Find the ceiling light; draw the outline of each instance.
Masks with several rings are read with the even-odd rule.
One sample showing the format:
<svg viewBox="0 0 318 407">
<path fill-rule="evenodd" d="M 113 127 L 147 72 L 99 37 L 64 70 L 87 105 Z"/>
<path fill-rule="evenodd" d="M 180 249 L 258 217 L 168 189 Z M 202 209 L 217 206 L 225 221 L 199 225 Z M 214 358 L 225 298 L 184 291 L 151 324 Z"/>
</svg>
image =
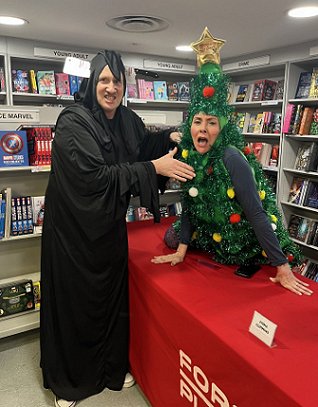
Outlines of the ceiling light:
<svg viewBox="0 0 318 407">
<path fill-rule="evenodd" d="M 7 16 L 0 16 L 0 24 L 7 25 L 22 25 L 28 23 L 26 20 L 20 18 Z"/>
<path fill-rule="evenodd" d="M 176 50 L 178 51 L 185 52 L 192 52 L 193 50 L 190 46 L 186 45 L 179 45 L 181 46 L 176 46 Z"/>
<path fill-rule="evenodd" d="M 288 11 L 288 15 L 291 17 L 302 18 L 313 17 L 318 15 L 318 7 L 298 7 L 300 8 L 295 8 Z"/>
</svg>

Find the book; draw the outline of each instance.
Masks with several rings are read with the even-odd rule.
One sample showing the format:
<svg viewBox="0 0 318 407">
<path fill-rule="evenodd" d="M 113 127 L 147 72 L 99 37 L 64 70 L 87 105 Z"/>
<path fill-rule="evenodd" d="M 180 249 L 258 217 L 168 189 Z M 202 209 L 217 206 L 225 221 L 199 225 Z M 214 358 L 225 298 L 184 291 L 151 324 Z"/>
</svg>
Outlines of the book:
<svg viewBox="0 0 318 407">
<path fill-rule="evenodd" d="M 168 80 L 167 85 L 167 92 L 168 100 L 175 101 L 179 100 L 178 99 L 178 86 L 177 82 L 169 82 Z"/>
<path fill-rule="evenodd" d="M 295 95 L 295 99 L 299 99 L 308 98 L 311 84 L 312 73 L 310 72 L 301 72 L 299 76 L 299 78 L 297 86 Z"/>
<path fill-rule="evenodd" d="M 276 167 L 278 166 L 279 154 L 279 144 L 274 144 L 273 146 L 272 144 L 271 155 L 270 153 L 269 163 L 268 163 L 270 167 Z"/>
<path fill-rule="evenodd" d="M 2 67 L 0 67 L 0 92 L 4 92 L 6 91 L 5 84 L 5 77 L 4 68 Z"/>
<path fill-rule="evenodd" d="M 304 107 L 302 116 L 299 127 L 298 134 L 301 135 L 308 135 L 310 130 L 311 125 L 313 118 L 314 108 L 312 107 L 307 106 L 305 107 Z"/>
<path fill-rule="evenodd" d="M 3 227 L 3 236 L 4 238 L 8 238 L 10 237 L 11 229 L 11 201 L 12 191 L 11 187 L 7 187 L 2 190 L 1 189 L 2 201 L 2 215 L 4 224 Z"/>
<path fill-rule="evenodd" d="M 301 177 L 294 176 L 291 184 L 288 198 L 288 202 L 299 205 L 300 203 L 301 194 L 305 179 Z"/>
<path fill-rule="evenodd" d="M 295 135 L 298 134 L 300 124 L 303 113 L 304 107 L 304 105 L 298 104 L 296 110 L 293 125 L 291 129 L 291 134 Z"/>
<path fill-rule="evenodd" d="M 184 101 L 188 102 L 190 99 L 190 94 L 189 82 L 178 82 L 178 100 L 180 101 Z"/>
<path fill-rule="evenodd" d="M 306 243 L 309 233 L 311 226 L 314 221 L 308 218 L 302 218 L 299 224 L 297 229 L 297 233 L 295 237 L 296 239 L 305 243 Z"/>
<path fill-rule="evenodd" d="M 282 100 L 284 95 L 284 90 L 285 80 L 283 79 L 277 81 L 276 89 L 274 99 L 278 100 Z"/>
<path fill-rule="evenodd" d="M 28 93 L 30 92 L 30 88 L 29 77 L 28 71 L 20 69 L 13 69 L 11 73 L 12 73 L 12 88 L 13 92 L 24 93 Z"/>
<path fill-rule="evenodd" d="M 264 88 L 263 92 L 263 96 L 262 100 L 273 100 L 275 95 L 276 90 L 277 82 L 272 80 L 265 80 Z"/>
<path fill-rule="evenodd" d="M 0 194 L 0 240 L 3 239 L 5 232 L 5 213 L 6 203 L 5 198 L 2 193 L 1 191 Z"/>
<path fill-rule="evenodd" d="M 293 123 L 296 111 L 296 105 L 289 103 L 288 102 L 286 109 L 286 111 L 283 124 L 282 132 L 286 134 L 292 133 L 291 132 Z"/>
<path fill-rule="evenodd" d="M 157 100 L 168 100 L 167 89 L 167 85 L 166 81 L 157 81 L 156 79 L 153 83 L 154 89 L 154 99 Z"/>
<path fill-rule="evenodd" d="M 41 233 L 42 231 L 43 222 L 44 218 L 45 210 L 45 196 L 34 196 L 30 199 L 32 200 L 33 222 L 34 228 L 34 233 Z"/>
<path fill-rule="evenodd" d="M 79 90 L 79 86 L 78 77 L 74 75 L 69 75 L 69 87 L 70 95 L 74 95 Z"/>
<path fill-rule="evenodd" d="M 268 116 L 270 121 L 267 126 L 267 133 L 276 134 L 280 134 L 281 132 L 281 126 L 282 114 L 277 112 L 269 112 L 269 116 Z"/>
<path fill-rule="evenodd" d="M 260 113 L 259 112 L 256 116 L 255 123 L 253 130 L 253 133 L 257 133 L 258 134 L 262 133 L 262 131 L 264 120 L 264 112 Z"/>
<path fill-rule="evenodd" d="M 313 221 L 311 226 L 309 232 L 306 243 L 309 245 L 313 245 L 314 239 L 317 232 L 318 223 L 317 221 Z"/>
<path fill-rule="evenodd" d="M 251 100 L 254 101 L 271 100 L 274 98 L 277 82 L 271 80 L 265 79 L 254 82 L 254 85 Z"/>
<path fill-rule="evenodd" d="M 56 91 L 55 80 L 54 72 L 55 71 L 52 70 L 48 71 L 38 71 L 37 73 L 38 93 L 44 95 L 56 95 Z"/>
<path fill-rule="evenodd" d="M 314 110 L 313 115 L 313 119 L 310 127 L 309 134 L 312 135 L 318 135 L 318 107 L 315 107 Z"/>
<path fill-rule="evenodd" d="M 290 217 L 288 224 L 288 230 L 290 237 L 295 238 L 297 237 L 299 225 L 301 224 L 303 217 L 293 214 Z"/>
<path fill-rule="evenodd" d="M 59 95 L 71 95 L 70 90 L 69 75 L 65 73 L 57 73 L 55 74 L 55 78 L 56 94 Z M 75 83 L 77 84 L 76 80 L 75 78 Z"/>
<path fill-rule="evenodd" d="M 135 84 L 127 84 L 127 97 L 130 98 L 138 98 L 138 94 L 137 85 Z"/>
<path fill-rule="evenodd" d="M 310 181 L 309 181 L 306 193 L 303 204 L 304 206 L 311 207 L 317 209 L 318 207 L 318 182 Z"/>
<path fill-rule="evenodd" d="M 248 88 L 249 85 L 247 84 L 241 84 L 243 85 L 239 85 L 238 92 L 235 99 L 235 102 L 244 102 L 247 94 Z"/>
<path fill-rule="evenodd" d="M 318 157 L 317 158 L 318 152 L 318 143 L 314 142 L 307 142 L 300 145 L 297 151 L 295 163 L 294 167 L 296 170 L 307 171 L 317 171 Z"/>
<path fill-rule="evenodd" d="M 31 93 L 36 94 L 38 93 L 38 89 L 37 85 L 36 74 L 34 70 L 30 70 L 29 73 L 30 85 L 30 89 Z"/>
<path fill-rule="evenodd" d="M 311 80 L 309 92 L 309 98 L 318 98 L 318 68 L 313 68 L 312 74 L 311 76 Z"/>
<path fill-rule="evenodd" d="M 26 131 L 20 130 L 22 131 L 0 131 L 0 167 L 14 167 L 27 166 L 29 165 L 28 152 L 28 147 L 27 140 Z"/>
</svg>

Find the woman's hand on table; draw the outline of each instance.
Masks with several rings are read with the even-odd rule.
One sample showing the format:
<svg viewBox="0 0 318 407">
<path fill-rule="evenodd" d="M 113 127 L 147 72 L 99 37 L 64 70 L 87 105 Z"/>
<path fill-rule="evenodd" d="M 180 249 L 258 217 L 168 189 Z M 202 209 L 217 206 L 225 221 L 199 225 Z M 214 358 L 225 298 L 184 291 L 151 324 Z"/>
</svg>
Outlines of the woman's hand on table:
<svg viewBox="0 0 318 407">
<path fill-rule="evenodd" d="M 154 256 L 154 258 L 150 261 L 153 263 L 159 264 L 166 263 L 170 263 L 172 267 L 173 266 L 184 261 L 184 255 L 178 252 L 174 252 L 176 253 L 166 255 L 158 256 Z"/>
<path fill-rule="evenodd" d="M 313 291 L 309 288 L 309 284 L 304 282 L 296 277 L 290 267 L 288 263 L 277 267 L 277 272 L 275 277 L 271 277 L 270 280 L 274 283 L 279 283 L 285 288 L 299 295 L 312 295 Z"/>
</svg>

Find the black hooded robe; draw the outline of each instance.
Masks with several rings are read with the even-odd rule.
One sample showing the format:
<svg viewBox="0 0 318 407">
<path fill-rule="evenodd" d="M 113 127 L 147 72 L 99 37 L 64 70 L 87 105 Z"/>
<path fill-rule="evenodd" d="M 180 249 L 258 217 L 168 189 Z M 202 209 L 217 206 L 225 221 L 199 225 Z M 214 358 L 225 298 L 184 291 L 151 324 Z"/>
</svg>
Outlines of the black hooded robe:
<svg viewBox="0 0 318 407">
<path fill-rule="evenodd" d="M 138 116 L 123 106 L 118 107 L 115 117 L 110 124 L 98 109 L 91 109 L 75 104 L 65 109 L 59 117 L 52 149 L 52 167 L 46 194 L 42 246 L 41 269 L 41 364 L 45 388 L 50 388 L 58 397 L 68 400 L 79 400 L 100 392 L 106 387 L 113 390 L 121 390 L 128 367 L 128 251 L 126 222 L 125 217 L 131 193 L 141 196 L 141 205 L 151 207 L 158 217 L 158 186 L 154 166 L 146 160 L 164 155 L 168 152 L 170 145 L 168 132 L 149 134 Z"/>
</svg>

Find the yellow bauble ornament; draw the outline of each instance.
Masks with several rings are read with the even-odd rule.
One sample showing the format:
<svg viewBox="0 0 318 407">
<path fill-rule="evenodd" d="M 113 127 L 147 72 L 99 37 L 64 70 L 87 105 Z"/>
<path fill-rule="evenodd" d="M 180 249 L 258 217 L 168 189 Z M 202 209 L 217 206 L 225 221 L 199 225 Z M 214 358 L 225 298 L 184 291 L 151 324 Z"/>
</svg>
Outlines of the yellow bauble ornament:
<svg viewBox="0 0 318 407">
<path fill-rule="evenodd" d="M 260 190 L 262 191 L 259 191 L 259 195 L 261 200 L 264 200 L 266 195 L 266 192 L 264 190 Z"/>
<path fill-rule="evenodd" d="M 271 215 L 271 219 L 273 223 L 277 223 L 277 219 L 278 220 L 276 216 L 275 215 Z"/>
<path fill-rule="evenodd" d="M 214 241 L 218 242 L 218 243 L 222 241 L 222 236 L 218 233 L 213 233 L 213 237 L 212 235 Z"/>
<path fill-rule="evenodd" d="M 233 188 L 229 188 L 227 191 L 227 194 L 230 199 L 233 199 L 235 196 L 235 192 Z"/>
<path fill-rule="evenodd" d="M 192 237 L 192 241 L 193 240 L 197 239 L 198 235 L 198 232 L 196 231 L 194 232 L 193 233 L 191 239 Z"/>
<path fill-rule="evenodd" d="M 183 150 L 182 151 L 182 156 L 185 160 L 188 156 L 189 154 L 189 151 L 185 149 Z"/>
<path fill-rule="evenodd" d="M 267 258 L 267 255 L 265 251 L 263 249 L 262 254 L 262 256 Z"/>
</svg>

